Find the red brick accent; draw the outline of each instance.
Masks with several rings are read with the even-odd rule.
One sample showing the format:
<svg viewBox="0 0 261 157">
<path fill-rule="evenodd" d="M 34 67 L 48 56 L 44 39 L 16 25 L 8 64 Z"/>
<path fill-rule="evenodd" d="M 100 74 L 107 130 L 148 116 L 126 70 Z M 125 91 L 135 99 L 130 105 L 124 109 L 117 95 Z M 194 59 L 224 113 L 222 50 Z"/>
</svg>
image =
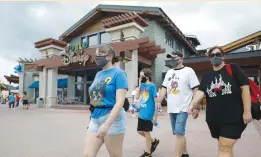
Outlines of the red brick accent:
<svg viewBox="0 0 261 157">
<path fill-rule="evenodd" d="M 103 27 L 105 28 L 109 28 L 117 26 L 128 23 L 135 22 L 141 26 L 141 27 L 145 27 L 148 26 L 148 23 L 140 16 L 135 12 L 130 12 L 123 14 L 116 16 L 115 16 L 102 20 Z"/>
<path fill-rule="evenodd" d="M 35 48 L 40 48 L 46 46 L 53 45 L 58 46 L 63 48 L 67 46 L 67 43 L 63 41 L 58 40 L 51 38 L 47 38 L 49 39 L 45 39 L 34 43 L 35 44 Z"/>
</svg>

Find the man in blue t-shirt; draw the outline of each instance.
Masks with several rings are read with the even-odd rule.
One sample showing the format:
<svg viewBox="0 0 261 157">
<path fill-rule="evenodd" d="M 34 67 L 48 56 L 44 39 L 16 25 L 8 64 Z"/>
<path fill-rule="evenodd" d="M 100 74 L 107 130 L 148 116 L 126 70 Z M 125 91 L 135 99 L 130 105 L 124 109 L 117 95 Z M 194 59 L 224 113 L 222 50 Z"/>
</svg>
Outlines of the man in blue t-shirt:
<svg viewBox="0 0 261 157">
<path fill-rule="evenodd" d="M 14 107 L 15 103 L 15 98 L 12 92 L 9 96 L 9 108 L 13 107 L 12 108 L 14 109 L 15 105 Z"/>
<path fill-rule="evenodd" d="M 143 155 L 140 157 L 151 157 L 151 154 L 155 151 L 157 146 L 159 143 L 159 139 L 153 138 L 151 137 L 151 133 L 150 133 L 153 129 L 153 123 L 157 123 L 157 116 L 156 112 L 157 108 L 156 106 L 157 98 L 157 90 L 155 84 L 151 83 L 151 77 L 152 73 L 150 69 L 144 68 L 146 69 L 142 69 L 140 73 L 139 86 L 137 91 L 136 98 L 139 99 L 140 109 L 138 119 L 138 125 L 137 129 L 138 133 L 146 139 L 145 151 Z"/>
</svg>

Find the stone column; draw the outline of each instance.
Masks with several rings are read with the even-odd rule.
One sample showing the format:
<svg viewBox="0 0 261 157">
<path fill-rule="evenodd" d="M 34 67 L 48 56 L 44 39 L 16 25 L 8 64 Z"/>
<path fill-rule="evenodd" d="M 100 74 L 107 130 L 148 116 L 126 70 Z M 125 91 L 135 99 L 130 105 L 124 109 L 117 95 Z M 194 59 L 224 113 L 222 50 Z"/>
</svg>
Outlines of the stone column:
<svg viewBox="0 0 261 157">
<path fill-rule="evenodd" d="M 47 98 L 47 107 L 51 107 L 52 106 L 57 105 L 57 84 L 58 72 L 58 68 L 51 68 L 53 69 L 48 69 L 48 73 L 47 86 L 47 92 L 48 90 L 47 95 L 48 93 Z"/>
<path fill-rule="evenodd" d="M 84 88 L 83 86 L 84 92 L 84 97 L 83 95 L 84 99 L 83 97 L 84 101 L 84 105 L 87 105 L 87 91 L 88 93 L 87 88 L 87 84 L 86 83 L 87 79 L 87 75 L 85 72 L 84 79 L 84 83 L 83 84 Z"/>
<path fill-rule="evenodd" d="M 22 96 L 23 95 L 24 87 L 24 71 L 18 73 L 19 79 L 19 95 Z"/>
<path fill-rule="evenodd" d="M 138 50 L 133 50 L 132 52 L 132 56 L 131 61 L 126 63 L 125 66 L 125 70 L 128 76 L 128 83 L 129 89 L 127 93 L 127 97 L 130 98 L 132 97 L 132 92 L 135 88 L 135 87 L 138 83 L 138 55 Z"/>
<path fill-rule="evenodd" d="M 43 68 L 43 71 L 39 72 L 39 97 L 42 98 L 43 98 L 44 102 L 44 104 L 47 104 L 47 98 L 46 100 L 47 94 L 47 74 L 48 76 L 47 71 L 47 69 L 45 68 Z"/>
<path fill-rule="evenodd" d="M 126 66 L 124 62 L 120 61 L 122 62 L 119 62 L 115 63 L 114 67 L 119 68 L 123 70 L 127 69 L 124 67 Z"/>
<path fill-rule="evenodd" d="M 67 91 L 67 97 L 75 97 L 75 76 L 68 76 L 68 80 Z"/>
</svg>

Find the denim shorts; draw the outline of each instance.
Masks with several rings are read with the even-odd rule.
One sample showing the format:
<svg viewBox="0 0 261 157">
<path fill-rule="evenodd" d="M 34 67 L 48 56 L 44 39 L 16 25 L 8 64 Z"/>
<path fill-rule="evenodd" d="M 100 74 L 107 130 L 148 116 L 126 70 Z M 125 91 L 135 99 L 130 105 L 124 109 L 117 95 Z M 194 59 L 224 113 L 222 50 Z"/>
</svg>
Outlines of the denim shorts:
<svg viewBox="0 0 261 157">
<path fill-rule="evenodd" d="M 169 114 L 170 116 L 171 125 L 172 129 L 173 135 L 185 135 L 185 131 L 188 115 L 188 113 L 186 112 L 182 112 L 178 113 L 171 113 Z"/>
<path fill-rule="evenodd" d="M 120 134 L 125 133 L 126 129 L 126 113 L 124 109 L 122 108 L 120 112 L 118 117 L 116 119 L 112 124 L 109 129 L 107 135 L 112 136 L 114 136 Z M 108 118 L 111 112 L 110 112 L 105 115 L 96 119 L 97 118 L 91 118 L 91 122 L 90 120 L 88 131 L 92 132 L 97 133 L 100 127 Z"/>
</svg>

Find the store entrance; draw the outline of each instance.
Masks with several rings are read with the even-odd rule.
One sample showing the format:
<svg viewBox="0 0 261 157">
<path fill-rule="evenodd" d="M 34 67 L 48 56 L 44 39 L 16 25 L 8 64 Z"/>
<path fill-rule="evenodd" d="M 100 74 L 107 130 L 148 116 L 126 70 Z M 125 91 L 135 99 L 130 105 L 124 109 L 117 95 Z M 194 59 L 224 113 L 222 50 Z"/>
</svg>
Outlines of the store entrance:
<svg viewBox="0 0 261 157">
<path fill-rule="evenodd" d="M 75 82 L 76 90 L 75 97 L 79 98 L 79 102 L 80 104 L 89 105 L 90 101 L 89 96 L 89 88 L 91 85 L 94 79 L 97 72 L 101 70 L 100 68 L 97 68 L 93 69 L 89 69 L 81 71 L 76 72 L 76 84 Z"/>
<path fill-rule="evenodd" d="M 101 70 L 100 68 L 96 68 L 98 69 L 93 69 L 86 72 L 86 79 L 87 77 L 86 81 L 86 85 L 85 83 L 86 89 L 86 94 L 85 92 L 86 98 L 86 104 L 89 105 L 90 103 L 89 86 L 90 87 L 93 82 L 95 77 L 97 73 L 97 72 Z"/>
</svg>

